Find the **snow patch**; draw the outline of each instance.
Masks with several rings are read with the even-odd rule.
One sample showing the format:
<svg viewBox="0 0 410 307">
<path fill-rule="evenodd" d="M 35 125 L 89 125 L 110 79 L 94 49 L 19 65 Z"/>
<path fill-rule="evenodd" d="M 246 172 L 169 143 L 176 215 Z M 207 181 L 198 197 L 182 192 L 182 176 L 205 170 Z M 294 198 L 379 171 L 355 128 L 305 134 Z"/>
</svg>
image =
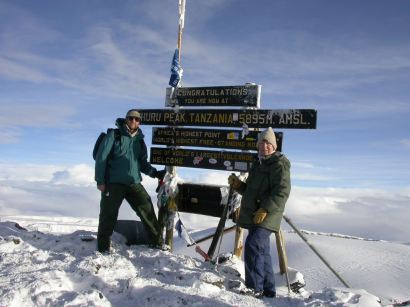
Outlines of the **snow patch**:
<svg viewBox="0 0 410 307">
<path fill-rule="evenodd" d="M 96 251 L 96 241 L 88 239 L 95 238 L 95 232 L 81 229 L 81 225 L 72 233 L 59 234 L 34 230 L 35 226 L 30 226 L 28 230 L 14 222 L 4 221 L 0 224 L 0 254 L 2 266 L 0 297 L 0 306 L 47 306 L 51 305 L 124 306 L 173 306 L 188 305 L 215 306 L 352 306 L 380 306 L 376 297 L 363 290 L 355 290 L 340 288 L 329 288 L 314 292 L 307 292 L 308 296 L 292 294 L 288 295 L 284 276 L 276 274 L 278 295 L 276 299 L 265 298 L 261 300 L 239 294 L 238 290 L 243 284 L 243 263 L 234 256 L 224 263 L 216 266 L 191 257 L 153 249 L 143 246 L 126 246 L 124 237 L 115 233 L 112 238 L 112 253 L 104 255 Z M 291 281 L 298 278 L 303 280 L 303 276 L 296 270 L 290 269 L 289 274 Z"/>
</svg>

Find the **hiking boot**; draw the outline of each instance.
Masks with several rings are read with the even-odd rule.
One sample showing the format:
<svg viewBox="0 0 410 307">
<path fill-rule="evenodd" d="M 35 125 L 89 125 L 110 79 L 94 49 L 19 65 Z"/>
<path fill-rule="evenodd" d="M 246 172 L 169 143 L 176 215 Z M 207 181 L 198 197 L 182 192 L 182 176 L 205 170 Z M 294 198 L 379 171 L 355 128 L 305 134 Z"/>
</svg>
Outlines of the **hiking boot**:
<svg viewBox="0 0 410 307">
<path fill-rule="evenodd" d="M 108 239 L 104 238 L 98 238 L 97 241 L 97 250 L 101 253 L 108 253 L 110 252 L 110 248 L 111 242 L 109 238 Z"/>
<path fill-rule="evenodd" d="M 274 291 L 268 290 L 264 290 L 263 293 L 264 296 L 270 298 L 275 298 L 276 296 L 276 292 Z"/>
<path fill-rule="evenodd" d="M 240 289 L 240 294 L 241 294 L 253 297 L 260 299 L 262 299 L 264 295 L 264 292 L 262 291 L 256 291 L 253 289 L 249 288 L 245 288 L 241 290 Z"/>
<path fill-rule="evenodd" d="M 253 297 L 257 298 L 258 299 L 262 299 L 264 296 L 264 291 L 257 291 L 259 292 L 254 292 Z"/>
<path fill-rule="evenodd" d="M 157 248 L 162 250 L 163 251 L 170 251 L 171 249 L 171 247 L 169 245 L 165 244 L 160 244 L 162 245 L 157 245 Z"/>
</svg>

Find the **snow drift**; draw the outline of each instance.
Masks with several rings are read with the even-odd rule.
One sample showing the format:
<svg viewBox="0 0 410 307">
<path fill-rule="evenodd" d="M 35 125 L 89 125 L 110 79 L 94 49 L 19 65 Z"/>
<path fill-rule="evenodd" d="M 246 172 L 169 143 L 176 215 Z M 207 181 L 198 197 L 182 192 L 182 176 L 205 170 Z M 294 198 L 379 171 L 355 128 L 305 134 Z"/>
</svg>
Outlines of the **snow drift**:
<svg viewBox="0 0 410 307">
<path fill-rule="evenodd" d="M 72 232 L 58 233 L 37 231 L 41 228 L 45 228 L 46 222 L 14 222 L 2 220 L 0 224 L 0 255 L 1 259 L 0 292 L 0 306 L 178 306 L 182 305 L 209 306 L 293 306 L 380 306 L 378 298 L 364 290 L 355 290 L 343 288 L 324 288 L 314 291 L 305 291 L 303 296 L 295 293 L 288 295 L 283 276 L 276 275 L 279 296 L 275 299 L 265 298 L 261 300 L 240 294 L 239 290 L 243 285 L 242 273 L 243 263 L 238 258 L 233 258 L 222 264 L 216 266 L 191 256 L 161 251 L 142 246 L 127 246 L 123 237 L 117 234 L 113 235 L 113 252 L 107 256 L 95 251 L 95 231 L 84 230 L 79 220 L 66 221 L 65 230 L 71 225 Z M 290 274 L 293 279 L 299 274 L 291 268 Z M 88 223 L 82 223 L 88 227 L 93 227 Z"/>
</svg>

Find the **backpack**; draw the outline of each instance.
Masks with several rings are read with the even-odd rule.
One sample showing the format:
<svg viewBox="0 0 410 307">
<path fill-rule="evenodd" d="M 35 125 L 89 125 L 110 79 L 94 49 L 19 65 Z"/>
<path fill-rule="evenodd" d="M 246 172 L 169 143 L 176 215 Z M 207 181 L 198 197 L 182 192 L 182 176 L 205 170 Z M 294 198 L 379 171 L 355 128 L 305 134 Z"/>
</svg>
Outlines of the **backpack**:
<svg viewBox="0 0 410 307">
<path fill-rule="evenodd" d="M 94 160 L 96 160 L 96 157 L 100 146 L 103 141 L 107 135 L 110 131 L 114 130 L 114 134 L 115 140 L 116 140 L 120 139 L 121 135 L 120 130 L 118 129 L 109 128 L 108 130 L 107 128 L 107 133 L 103 132 L 101 132 L 96 141 L 94 147 L 92 155 Z"/>
</svg>

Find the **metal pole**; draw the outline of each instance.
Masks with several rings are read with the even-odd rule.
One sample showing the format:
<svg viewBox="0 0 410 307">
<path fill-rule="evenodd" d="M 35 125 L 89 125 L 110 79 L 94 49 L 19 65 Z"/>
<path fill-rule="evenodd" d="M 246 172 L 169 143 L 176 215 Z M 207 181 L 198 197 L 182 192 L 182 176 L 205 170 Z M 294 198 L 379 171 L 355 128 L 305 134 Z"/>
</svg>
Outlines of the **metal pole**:
<svg viewBox="0 0 410 307">
<path fill-rule="evenodd" d="M 210 258 L 213 258 L 213 256 L 219 240 L 222 235 L 225 228 L 225 224 L 227 219 L 229 203 L 231 202 L 233 191 L 232 187 L 230 185 L 229 190 L 228 199 L 226 205 L 224 205 L 223 211 L 213 238 L 208 250 L 208 254 Z"/>
<path fill-rule="evenodd" d="M 306 243 L 311 249 L 322 261 L 330 270 L 342 283 L 345 287 L 349 288 L 353 288 L 333 269 L 329 263 L 316 249 L 308 240 L 296 227 L 287 216 L 283 215 L 283 217 L 287 223 L 291 226 L 291 228 L 295 230 L 295 231 Z"/>
<path fill-rule="evenodd" d="M 228 217 L 229 209 L 228 211 L 229 207 L 232 197 L 233 193 L 233 189 L 230 185 L 229 187 L 228 198 L 226 206 L 227 208 L 225 218 L 225 222 Z M 224 233 L 224 227 L 220 236 L 219 243 L 219 245 L 217 253 L 216 262 L 216 266 L 218 265 L 219 259 L 219 255 L 222 241 Z M 225 227 L 225 224 L 222 226 Z"/>
<path fill-rule="evenodd" d="M 193 239 L 191 240 L 195 243 L 187 244 L 187 247 L 190 247 L 197 244 L 205 241 L 214 237 L 215 233 L 208 235 L 199 239 L 195 241 Z M 236 226 L 237 225 L 233 225 L 233 226 L 226 228 L 222 231 L 225 233 L 227 233 L 231 231 L 235 230 Z"/>
</svg>

